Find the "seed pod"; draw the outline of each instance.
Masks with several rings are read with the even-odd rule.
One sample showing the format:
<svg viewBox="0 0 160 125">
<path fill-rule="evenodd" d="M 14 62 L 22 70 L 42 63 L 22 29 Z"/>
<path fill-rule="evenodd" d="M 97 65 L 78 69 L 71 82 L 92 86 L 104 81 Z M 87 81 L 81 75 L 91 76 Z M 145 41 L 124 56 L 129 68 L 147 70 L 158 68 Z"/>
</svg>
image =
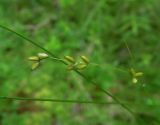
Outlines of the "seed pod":
<svg viewBox="0 0 160 125">
<path fill-rule="evenodd" d="M 85 64 L 88 64 L 89 63 L 89 59 L 85 56 L 80 56 L 80 57 Z"/>
<path fill-rule="evenodd" d="M 66 68 L 69 70 L 73 70 L 74 68 L 74 66 L 72 65 L 70 65 Z"/>
<path fill-rule="evenodd" d="M 37 69 L 40 65 L 40 63 L 39 62 L 35 62 L 34 64 L 33 62 L 31 69 L 33 70 Z"/>
<path fill-rule="evenodd" d="M 137 72 L 135 75 L 136 77 L 143 76 L 143 72 Z"/>
<path fill-rule="evenodd" d="M 76 62 L 74 58 L 70 56 L 66 56 L 64 57 L 65 59 L 66 60 L 71 63 L 75 63 Z"/>
<path fill-rule="evenodd" d="M 137 78 L 133 78 L 132 81 L 135 85 L 138 81 Z"/>
<path fill-rule="evenodd" d="M 48 56 L 46 53 L 38 53 L 38 57 L 41 59 L 45 59 L 49 57 Z"/>
<path fill-rule="evenodd" d="M 76 67 L 76 69 L 81 70 L 85 69 L 87 66 L 88 65 L 81 63 L 83 64 L 78 64 Z"/>
<path fill-rule="evenodd" d="M 28 60 L 33 61 L 39 61 L 40 60 L 39 57 L 35 56 L 32 56 L 28 58 Z"/>
</svg>

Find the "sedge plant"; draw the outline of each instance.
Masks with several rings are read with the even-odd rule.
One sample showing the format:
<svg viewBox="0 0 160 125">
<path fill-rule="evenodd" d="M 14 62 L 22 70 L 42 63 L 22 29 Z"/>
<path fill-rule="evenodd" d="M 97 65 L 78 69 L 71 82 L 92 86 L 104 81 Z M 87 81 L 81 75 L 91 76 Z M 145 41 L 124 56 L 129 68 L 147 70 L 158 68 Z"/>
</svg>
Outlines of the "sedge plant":
<svg viewBox="0 0 160 125">
<path fill-rule="evenodd" d="M 31 56 L 27 59 L 32 62 L 33 62 L 32 65 L 31 69 L 34 70 L 38 68 L 41 65 L 42 61 L 48 58 L 52 59 L 53 61 L 57 61 L 65 65 L 68 70 L 72 70 L 73 71 L 79 75 L 88 82 L 97 87 L 100 91 L 104 93 L 113 99 L 113 101 L 111 102 L 105 102 L 93 101 L 75 100 L 69 100 L 51 99 L 33 98 L 14 97 L 12 97 L 0 96 L 0 99 L 4 99 L 19 100 L 38 101 L 48 101 L 53 102 L 72 103 L 78 103 L 103 104 L 115 104 L 120 105 L 129 112 L 133 115 L 135 116 L 135 112 L 130 109 L 127 105 L 126 103 L 122 102 L 110 92 L 97 85 L 97 82 L 91 79 L 81 72 L 81 70 L 85 69 L 90 65 L 100 66 L 100 64 L 93 63 L 89 61 L 89 57 L 88 59 L 85 55 L 81 55 L 80 57 L 81 61 L 77 61 L 74 57 L 67 55 L 64 56 L 64 58 L 60 58 L 49 51 L 40 45 L 33 41 L 21 34 L 9 28 L 2 25 L 0 25 L 0 29 L 1 28 L 15 34 L 30 43 L 44 51 L 44 52 L 36 54 L 38 55 Z M 143 74 L 143 72 L 136 72 L 136 70 L 131 67 L 130 68 L 129 72 L 119 68 L 116 68 L 116 69 L 126 73 L 131 73 L 133 83 L 137 83 L 138 81 L 138 77 L 142 76 Z M 128 43 L 125 43 L 129 53 L 133 59 L 132 55 L 133 56 L 127 44 Z"/>
</svg>

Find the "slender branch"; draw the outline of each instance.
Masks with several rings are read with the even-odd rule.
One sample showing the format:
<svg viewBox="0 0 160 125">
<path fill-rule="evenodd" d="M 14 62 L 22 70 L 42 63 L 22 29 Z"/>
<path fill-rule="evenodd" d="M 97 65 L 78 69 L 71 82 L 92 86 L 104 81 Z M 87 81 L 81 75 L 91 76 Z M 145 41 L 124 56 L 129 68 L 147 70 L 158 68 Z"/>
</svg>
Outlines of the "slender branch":
<svg viewBox="0 0 160 125">
<path fill-rule="evenodd" d="M 60 58 L 50 57 L 49 58 L 49 59 L 58 61 L 63 62 L 64 62 L 64 60 Z"/>
<path fill-rule="evenodd" d="M 134 60 L 134 57 L 131 51 L 131 50 L 128 45 L 126 41 L 124 42 L 128 52 L 133 63 Z"/>
<path fill-rule="evenodd" d="M 119 104 L 114 102 L 110 102 L 96 101 L 92 101 L 78 100 L 67 100 L 53 99 L 49 99 L 37 98 L 33 98 L 19 97 L 14 97 L 0 96 L 0 99 L 3 100 L 18 100 L 23 101 L 23 100 L 27 101 L 25 100 L 30 101 L 34 101 L 49 102 L 53 102 L 57 103 L 61 102 L 66 103 L 80 103 L 95 104 Z"/>
<path fill-rule="evenodd" d="M 0 25 L 0 28 L 4 29 L 15 34 L 20 37 L 31 43 L 44 51 L 50 55 L 55 58 L 59 58 L 58 57 L 46 49 L 41 46 L 35 42 L 24 36 L 18 33 L 13 30 L 2 25 Z"/>
<path fill-rule="evenodd" d="M 114 69 L 118 71 L 120 71 L 124 73 L 128 73 L 128 71 L 124 69 L 120 68 L 118 68 L 107 63 L 103 64 L 91 63 L 90 64 L 98 67 L 103 68 L 108 65 L 108 66 L 113 68 Z"/>
<path fill-rule="evenodd" d="M 35 101 L 46 102 L 61 103 L 59 102 L 70 103 L 78 103 L 82 104 L 80 103 L 84 104 L 82 103 L 97 104 L 105 104 L 103 105 L 108 104 L 112 104 L 119 105 L 119 103 L 113 102 L 99 101 L 95 101 L 81 100 L 69 100 L 59 99 L 45 98 L 35 98 L 21 97 L 12 97 L 4 96 L 0 96 L 0 100 L 13 100 L 17 101 L 15 100 L 20 101 Z M 129 102 L 123 102 L 123 104 L 130 104 L 130 103 L 135 105 L 135 103 Z M 157 104 L 153 104 L 150 106 L 160 106 L 160 104 L 158 103 Z M 140 103 L 136 103 L 136 105 L 141 104 L 143 103 L 141 101 Z M 145 105 L 144 103 L 143 105 Z"/>
<path fill-rule="evenodd" d="M 85 79 L 85 80 L 90 82 L 100 90 L 109 96 L 116 102 L 121 105 L 121 106 L 127 110 L 132 114 L 133 114 L 135 113 L 131 110 L 117 98 L 109 92 L 102 88 L 96 85 L 98 84 L 92 80 L 91 80 L 86 76 L 80 72 L 76 70 L 74 71 Z"/>
<path fill-rule="evenodd" d="M 134 112 L 130 110 L 127 106 L 119 101 L 119 99 L 118 99 L 113 95 L 107 91 L 97 85 L 96 82 L 93 81 L 86 76 L 82 73 L 76 70 L 74 70 L 75 72 L 81 76 L 86 80 L 90 82 L 98 88 L 100 89 L 98 90 L 100 90 L 112 98 L 115 102 L 119 103 L 122 107 L 129 111 L 130 113 L 134 115 Z M 13 33 L 24 39 L 29 42 L 41 49 L 45 51 L 47 53 L 54 58 L 56 58 L 61 62 L 66 65 L 67 65 L 67 63 L 56 56 L 49 51 L 44 48 L 38 44 L 31 40 L 16 32 L 11 29 L 8 28 L 2 25 L 0 25 L 0 28 L 4 29 Z"/>
</svg>

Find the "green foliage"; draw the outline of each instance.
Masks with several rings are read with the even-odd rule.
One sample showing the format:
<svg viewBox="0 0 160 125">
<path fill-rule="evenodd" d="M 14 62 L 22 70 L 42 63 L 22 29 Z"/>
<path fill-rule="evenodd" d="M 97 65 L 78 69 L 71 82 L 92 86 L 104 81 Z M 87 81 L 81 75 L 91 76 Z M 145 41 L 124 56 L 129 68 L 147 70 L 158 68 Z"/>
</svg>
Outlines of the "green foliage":
<svg viewBox="0 0 160 125">
<path fill-rule="evenodd" d="M 62 58 L 66 55 L 71 55 L 78 57 L 84 54 L 91 60 L 89 61 L 100 65 L 90 65 L 83 71 L 88 77 L 96 81 L 99 86 L 110 92 L 121 100 L 128 103 L 128 106 L 137 113 L 137 117 L 140 117 L 139 124 L 144 125 L 148 124 L 155 125 L 159 125 L 160 119 L 159 117 L 160 113 L 159 88 L 160 72 L 158 68 L 160 63 L 159 50 L 160 45 L 159 40 L 160 21 L 159 12 L 159 0 L 122 0 L 124 1 L 108 0 L 93 1 L 85 0 L 41 0 L 37 1 L 33 0 L 29 1 L 15 0 L 0 0 L 0 24 L 4 25 L 18 32 L 27 36 L 34 41 L 47 49 L 57 56 Z M 95 100 L 108 101 L 111 99 L 93 86 L 74 73 L 66 70 L 66 66 L 56 61 L 46 60 L 40 68 L 34 71 L 29 70 L 31 65 L 27 60 L 28 56 L 35 55 L 42 51 L 31 44 L 13 34 L 0 29 L 0 96 L 23 97 L 45 98 L 77 100 Z M 91 124 L 93 125 L 102 124 L 124 125 L 133 124 L 137 125 L 127 111 L 116 105 L 71 104 L 61 103 L 39 102 L 26 101 L 0 100 L 0 124 L 9 125 L 13 124 L 20 125 L 28 125 L 33 124 L 42 125 L 59 124 L 72 125 L 70 124 L 85 125 Z M 132 78 L 128 73 L 115 69 L 120 68 L 129 71 L 131 67 L 138 71 L 144 72 L 144 77 L 140 78 L 140 82 L 136 84 L 132 84 Z M 134 57 L 131 59 L 124 42 L 127 42 Z"/>
</svg>

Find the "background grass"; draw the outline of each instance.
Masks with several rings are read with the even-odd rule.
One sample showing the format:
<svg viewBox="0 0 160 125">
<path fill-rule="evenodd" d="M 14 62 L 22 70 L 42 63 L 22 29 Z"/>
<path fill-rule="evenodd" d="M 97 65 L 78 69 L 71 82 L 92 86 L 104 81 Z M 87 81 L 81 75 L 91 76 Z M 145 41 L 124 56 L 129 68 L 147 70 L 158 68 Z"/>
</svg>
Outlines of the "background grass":
<svg viewBox="0 0 160 125">
<path fill-rule="evenodd" d="M 159 99 L 160 75 L 160 55 L 159 57 L 160 44 L 159 39 L 160 25 L 159 8 L 160 0 L 125 0 L 121 1 L 111 0 L 39 0 L 0 0 L 0 24 L 4 25 L 28 37 L 49 50 L 56 55 L 63 58 L 64 55 L 71 55 L 77 58 L 82 54 L 87 55 L 92 62 L 100 64 L 100 67 L 91 65 L 83 72 L 88 76 L 97 82 L 99 86 L 109 91 L 121 100 L 127 102 L 129 107 L 136 112 L 141 119 L 140 124 L 159 125 L 160 119 L 160 103 Z M 42 67 L 35 71 L 31 72 L 30 68 L 31 64 L 27 60 L 28 56 L 34 55 L 42 51 L 31 44 L 13 34 L 0 29 L 0 96 L 47 98 L 78 100 L 95 100 L 110 101 L 111 99 L 96 88 L 84 80 L 73 72 L 67 71 L 65 66 L 58 62 L 46 61 Z M 133 120 L 132 116 L 124 109 L 117 105 L 72 104 L 44 102 L 40 102 L 0 100 L 0 125 L 28 125 L 32 124 L 37 125 L 114 125 L 124 125 L 133 124 L 138 125 Z M 143 71 L 145 75 L 137 85 L 131 83 L 131 77 L 126 73 L 118 71 L 113 67 L 121 68 L 128 71 L 131 66 L 139 71 Z M 134 57 L 132 61 L 124 43 L 126 40 Z"/>
</svg>

